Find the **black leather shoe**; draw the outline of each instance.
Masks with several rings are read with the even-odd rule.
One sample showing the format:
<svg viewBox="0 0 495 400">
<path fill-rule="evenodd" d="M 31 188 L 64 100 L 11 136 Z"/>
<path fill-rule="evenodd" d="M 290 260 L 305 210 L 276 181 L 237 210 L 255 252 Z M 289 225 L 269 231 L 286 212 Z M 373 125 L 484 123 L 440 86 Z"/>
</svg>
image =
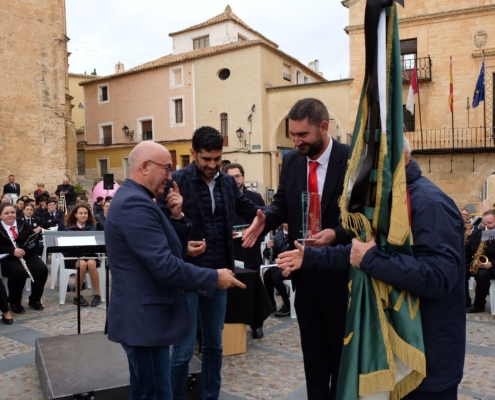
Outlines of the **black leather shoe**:
<svg viewBox="0 0 495 400">
<path fill-rule="evenodd" d="M 291 312 L 290 308 L 290 304 L 289 306 L 283 305 L 280 309 L 280 310 L 274 313 L 275 317 L 283 317 L 290 316 L 290 312 Z"/>
<path fill-rule="evenodd" d="M 29 302 L 28 305 L 35 310 L 39 311 L 44 310 L 44 306 L 43 305 L 40 301 L 35 301 L 37 302 Z"/>
<path fill-rule="evenodd" d="M 2 322 L 7 325 L 9 325 L 13 324 L 13 320 L 14 322 L 13 318 L 7 319 L 9 318 L 5 318 L 2 314 Z"/>
<path fill-rule="evenodd" d="M 252 337 L 255 339 L 262 339 L 264 337 L 264 333 L 262 327 L 257 327 L 252 333 Z"/>
<path fill-rule="evenodd" d="M 92 300 L 90 305 L 93 306 L 99 306 L 97 305 L 101 304 L 101 296 L 99 295 L 95 295 Z"/>
<path fill-rule="evenodd" d="M 470 307 L 466 309 L 466 313 L 478 313 L 483 312 L 486 310 L 478 308 L 477 308 L 473 306 Z"/>
<path fill-rule="evenodd" d="M 83 307 L 89 306 L 89 304 L 86 299 L 82 296 L 80 296 L 80 306 Z M 77 305 L 78 303 L 78 299 L 75 297 L 74 296 L 73 303 L 73 304 Z"/>
<path fill-rule="evenodd" d="M 25 312 L 25 308 L 20 304 L 22 303 L 13 303 L 15 304 L 11 304 L 10 307 L 11 311 L 17 314 L 24 314 Z"/>
</svg>

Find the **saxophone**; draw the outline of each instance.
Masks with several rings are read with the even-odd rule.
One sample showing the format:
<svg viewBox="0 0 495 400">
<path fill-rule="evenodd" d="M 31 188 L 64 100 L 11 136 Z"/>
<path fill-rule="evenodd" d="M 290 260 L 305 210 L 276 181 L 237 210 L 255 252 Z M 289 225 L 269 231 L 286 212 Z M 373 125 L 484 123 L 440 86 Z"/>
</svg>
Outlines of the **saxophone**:
<svg viewBox="0 0 495 400">
<path fill-rule="evenodd" d="M 473 259 L 470 265 L 470 273 L 475 276 L 478 271 L 479 267 L 480 264 L 484 265 L 488 263 L 488 258 L 485 254 L 486 245 L 487 241 L 481 241 L 473 257 Z M 484 226 L 483 230 L 488 230 L 488 226 Z"/>
</svg>

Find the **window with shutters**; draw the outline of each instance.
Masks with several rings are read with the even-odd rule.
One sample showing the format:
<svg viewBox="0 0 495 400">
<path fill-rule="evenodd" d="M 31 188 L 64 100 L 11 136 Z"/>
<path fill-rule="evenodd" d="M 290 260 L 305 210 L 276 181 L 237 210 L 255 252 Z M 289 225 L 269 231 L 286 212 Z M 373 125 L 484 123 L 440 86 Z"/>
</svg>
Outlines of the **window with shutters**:
<svg viewBox="0 0 495 400">
<path fill-rule="evenodd" d="M 177 166 L 177 160 L 176 151 L 174 150 L 169 150 L 170 154 L 171 154 L 172 162 L 172 171 L 175 171 Z"/>
<path fill-rule="evenodd" d="M 182 168 L 183 168 L 190 164 L 190 156 L 188 155 L 183 155 L 181 156 L 182 164 Z"/>
<path fill-rule="evenodd" d="M 285 64 L 283 66 L 283 79 L 288 81 L 291 82 L 290 66 Z"/>
<path fill-rule="evenodd" d="M 194 50 L 209 47 L 209 35 L 207 35 L 202 37 L 194 39 L 193 40 L 193 48 Z"/>
<path fill-rule="evenodd" d="M 170 111 L 171 127 L 185 126 L 185 107 L 184 96 L 177 96 L 179 97 L 174 97 L 170 99 Z"/>
<path fill-rule="evenodd" d="M 100 144 L 106 145 L 110 145 L 113 144 L 113 124 L 111 123 L 102 123 L 104 124 L 99 124 Z"/>
<path fill-rule="evenodd" d="M 153 140 L 153 121 L 150 119 L 146 120 L 141 120 L 141 126 L 142 140 Z"/>
<path fill-rule="evenodd" d="M 106 159 L 98 159 L 100 173 L 99 176 L 102 177 L 106 174 L 108 173 L 108 159 L 104 158 Z"/>
<path fill-rule="evenodd" d="M 415 65 L 415 61 L 417 53 L 417 38 L 412 38 L 414 39 L 409 39 L 401 40 L 400 43 L 402 62 L 403 66 L 402 67 L 403 70 L 412 70 Z"/>
<path fill-rule="evenodd" d="M 104 83 L 106 84 L 102 84 L 98 85 L 98 104 L 102 104 L 110 102 L 109 101 L 109 87 L 108 83 Z"/>
<path fill-rule="evenodd" d="M 228 147 L 228 115 L 227 113 L 223 113 L 220 115 L 221 119 L 221 131 L 220 131 L 223 138 L 223 145 L 224 147 Z"/>
</svg>

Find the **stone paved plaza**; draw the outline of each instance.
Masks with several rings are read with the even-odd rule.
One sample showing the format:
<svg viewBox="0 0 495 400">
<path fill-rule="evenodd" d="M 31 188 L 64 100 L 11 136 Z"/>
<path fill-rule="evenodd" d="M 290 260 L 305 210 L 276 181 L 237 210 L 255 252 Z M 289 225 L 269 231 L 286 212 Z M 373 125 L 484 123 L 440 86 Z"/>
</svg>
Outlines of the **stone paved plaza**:
<svg viewBox="0 0 495 400">
<path fill-rule="evenodd" d="M 297 320 L 289 318 L 276 318 L 272 316 L 265 322 L 265 338 L 254 341 L 248 331 L 248 350 L 245 354 L 224 357 L 221 400 L 252 399 L 306 399 L 304 373 Z M 14 315 L 15 323 L 9 326 L 0 323 L 0 400 L 26 400 L 43 399 L 40 383 L 35 365 L 34 338 L 73 334 L 77 333 L 77 316 L 76 307 L 72 303 L 73 293 L 68 293 L 65 305 L 58 305 L 58 288 L 51 290 L 47 288 L 43 300 L 45 307 L 44 312 L 37 312 L 26 306 L 26 313 L 22 315 Z M 459 399 L 478 399 L 495 400 L 495 322 L 488 305 L 485 313 L 468 315 L 467 334 L 467 349 L 463 380 L 459 388 Z M 105 303 L 97 307 L 82 308 L 82 333 L 102 331 L 105 323 Z M 91 299 L 91 289 L 83 292 L 87 299 Z M 76 349 L 73 357 L 77 357 Z"/>
</svg>

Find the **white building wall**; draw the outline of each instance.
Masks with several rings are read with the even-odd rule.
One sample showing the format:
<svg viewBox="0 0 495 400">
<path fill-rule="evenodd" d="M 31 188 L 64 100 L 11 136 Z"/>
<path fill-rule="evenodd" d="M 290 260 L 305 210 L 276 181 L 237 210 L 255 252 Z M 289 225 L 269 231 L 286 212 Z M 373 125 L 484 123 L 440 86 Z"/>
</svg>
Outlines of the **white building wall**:
<svg viewBox="0 0 495 400">
<path fill-rule="evenodd" d="M 193 50 L 193 39 L 199 38 L 204 36 L 209 35 L 209 43 L 210 47 L 222 45 L 238 41 L 238 36 L 239 34 L 248 40 L 257 40 L 261 38 L 239 25 L 229 21 L 230 22 L 226 22 L 179 34 L 173 37 L 173 54 L 179 54 L 191 51 Z"/>
</svg>

